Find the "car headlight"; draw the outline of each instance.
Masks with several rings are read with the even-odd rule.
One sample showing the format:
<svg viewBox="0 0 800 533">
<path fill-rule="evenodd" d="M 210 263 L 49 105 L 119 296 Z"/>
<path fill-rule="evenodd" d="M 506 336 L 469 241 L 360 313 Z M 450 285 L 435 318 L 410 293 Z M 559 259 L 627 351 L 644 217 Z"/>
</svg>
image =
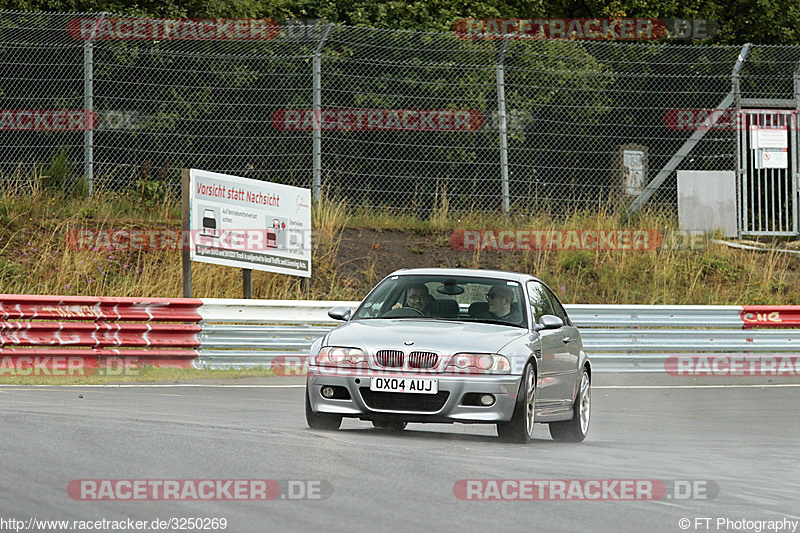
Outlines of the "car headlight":
<svg viewBox="0 0 800 533">
<path fill-rule="evenodd" d="M 457 368 L 464 369 L 469 367 L 473 361 L 473 357 L 469 354 L 458 354 L 454 356 L 452 362 Z"/>
<path fill-rule="evenodd" d="M 320 366 L 330 366 L 357 365 L 366 362 L 366 356 L 362 349 L 350 347 L 336 347 L 330 346 L 328 347 L 323 347 L 318 354 L 315 359 L 316 364 Z"/>
<path fill-rule="evenodd" d="M 506 357 L 498 354 L 478 353 L 458 353 L 452 357 L 446 368 L 446 371 L 466 371 L 469 373 L 492 373 L 503 374 L 510 373 L 511 365 Z"/>
</svg>

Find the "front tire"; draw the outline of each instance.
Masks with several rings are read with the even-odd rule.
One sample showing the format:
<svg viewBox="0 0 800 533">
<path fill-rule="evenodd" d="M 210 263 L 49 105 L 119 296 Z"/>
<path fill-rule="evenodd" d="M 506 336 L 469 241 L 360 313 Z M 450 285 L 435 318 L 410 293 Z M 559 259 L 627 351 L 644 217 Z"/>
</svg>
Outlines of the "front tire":
<svg viewBox="0 0 800 533">
<path fill-rule="evenodd" d="M 555 441 L 566 442 L 581 442 L 587 437 L 590 420 L 591 408 L 591 383 L 588 370 L 584 368 L 575 401 L 573 405 L 573 418 L 568 421 L 550 423 L 549 426 L 551 436 Z"/>
<path fill-rule="evenodd" d="M 312 410 L 309 397 L 310 392 L 307 386 L 305 393 L 305 415 L 307 424 L 311 429 L 322 430 L 338 430 L 341 424 L 342 416 L 327 414 L 316 413 Z"/>
<path fill-rule="evenodd" d="M 532 366 L 529 362 L 525 368 L 517 400 L 512 418 L 509 422 L 503 422 L 497 423 L 497 433 L 501 440 L 508 442 L 525 444 L 531 441 L 535 419 L 535 408 L 536 376 Z"/>
</svg>

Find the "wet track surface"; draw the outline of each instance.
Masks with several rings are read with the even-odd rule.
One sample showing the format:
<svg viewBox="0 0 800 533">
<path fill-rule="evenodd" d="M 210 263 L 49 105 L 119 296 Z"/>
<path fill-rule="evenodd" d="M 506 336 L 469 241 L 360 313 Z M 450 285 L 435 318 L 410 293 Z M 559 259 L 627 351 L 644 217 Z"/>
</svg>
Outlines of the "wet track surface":
<svg viewBox="0 0 800 533">
<path fill-rule="evenodd" d="M 430 529 L 470 531 L 504 530 L 575 531 L 681 531 L 680 518 L 693 520 L 689 531 L 717 531 L 716 518 L 756 520 L 800 519 L 799 386 L 684 388 L 594 387 L 590 437 L 582 444 L 554 443 L 544 425 L 536 427 L 536 440 L 527 446 L 500 443 L 493 426 L 411 424 L 403 434 L 384 434 L 367 422 L 346 419 L 338 432 L 311 431 L 304 421 L 302 387 L 262 386 L 0 387 L 0 441 L 5 459 L 0 484 L 0 519 L 139 520 L 199 517 L 227 518 L 227 531 L 333 531 L 357 529 L 383 531 Z M 67 485 L 75 479 L 226 479 L 325 480 L 334 490 L 323 500 L 215 501 L 75 501 L 67 494 Z M 461 501 L 452 490 L 458 479 L 506 479 L 652 479 L 671 483 L 675 480 L 710 480 L 720 488 L 714 499 L 642 501 Z M 712 517 L 710 527 L 695 528 L 694 518 Z"/>
</svg>

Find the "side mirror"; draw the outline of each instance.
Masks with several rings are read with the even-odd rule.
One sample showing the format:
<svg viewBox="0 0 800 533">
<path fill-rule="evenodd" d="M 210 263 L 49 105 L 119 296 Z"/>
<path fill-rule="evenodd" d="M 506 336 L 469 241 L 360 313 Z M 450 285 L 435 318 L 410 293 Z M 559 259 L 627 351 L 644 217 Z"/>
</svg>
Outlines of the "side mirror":
<svg viewBox="0 0 800 533">
<path fill-rule="evenodd" d="M 328 316 L 333 319 L 337 320 L 346 321 L 348 320 L 352 312 L 350 308 L 344 306 L 341 306 L 330 309 L 328 312 Z"/>
<path fill-rule="evenodd" d="M 543 315 L 540 319 L 535 329 L 537 330 L 557 329 L 562 327 L 565 325 L 563 320 L 557 316 L 551 315 Z"/>
</svg>

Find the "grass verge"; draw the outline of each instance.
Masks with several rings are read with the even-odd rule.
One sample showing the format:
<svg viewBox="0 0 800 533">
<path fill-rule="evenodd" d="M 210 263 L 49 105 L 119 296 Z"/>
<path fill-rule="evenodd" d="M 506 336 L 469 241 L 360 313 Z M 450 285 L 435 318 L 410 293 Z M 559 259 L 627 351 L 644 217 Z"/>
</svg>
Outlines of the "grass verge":
<svg viewBox="0 0 800 533">
<path fill-rule="evenodd" d="M 712 245 L 700 250 L 665 249 L 635 252 L 598 250 L 499 252 L 456 252 L 449 244 L 450 233 L 456 229 L 508 228 L 546 230 L 591 229 L 648 229 L 668 234 L 678 228 L 673 213 L 647 211 L 630 218 L 603 206 L 559 219 L 544 213 L 506 218 L 477 212 L 453 212 L 444 196 L 426 219 L 379 210 L 359 209 L 348 213 L 343 202 L 326 199 L 314 206 L 312 218 L 313 233 L 312 280 L 307 286 L 300 278 L 257 271 L 253 273 L 253 297 L 261 299 L 361 300 L 375 282 L 398 267 L 431 266 L 493 268 L 537 274 L 567 303 L 654 304 L 800 304 L 800 261 L 796 256 L 770 251 L 747 251 Z M 65 236 L 76 229 L 180 229 L 180 208 L 147 188 L 123 193 L 102 190 L 92 198 L 62 194 L 53 188 L 32 184 L 22 187 L 6 187 L 0 195 L 0 282 L 5 293 L 32 294 L 178 297 L 181 293 L 180 253 L 176 250 L 76 250 L 65 245 Z M 200 263 L 193 263 L 193 290 L 197 297 L 240 298 L 242 277 L 238 269 Z"/>
<path fill-rule="evenodd" d="M 144 367 L 126 371 L 117 375 L 69 376 L 33 376 L 0 374 L 0 384 L 17 385 L 85 385 L 108 384 L 143 383 L 175 383 L 198 380 L 257 378 L 275 376 L 270 368 L 246 369 L 237 370 L 233 369 L 218 370 L 204 369 L 184 369 L 172 368 Z"/>
</svg>

